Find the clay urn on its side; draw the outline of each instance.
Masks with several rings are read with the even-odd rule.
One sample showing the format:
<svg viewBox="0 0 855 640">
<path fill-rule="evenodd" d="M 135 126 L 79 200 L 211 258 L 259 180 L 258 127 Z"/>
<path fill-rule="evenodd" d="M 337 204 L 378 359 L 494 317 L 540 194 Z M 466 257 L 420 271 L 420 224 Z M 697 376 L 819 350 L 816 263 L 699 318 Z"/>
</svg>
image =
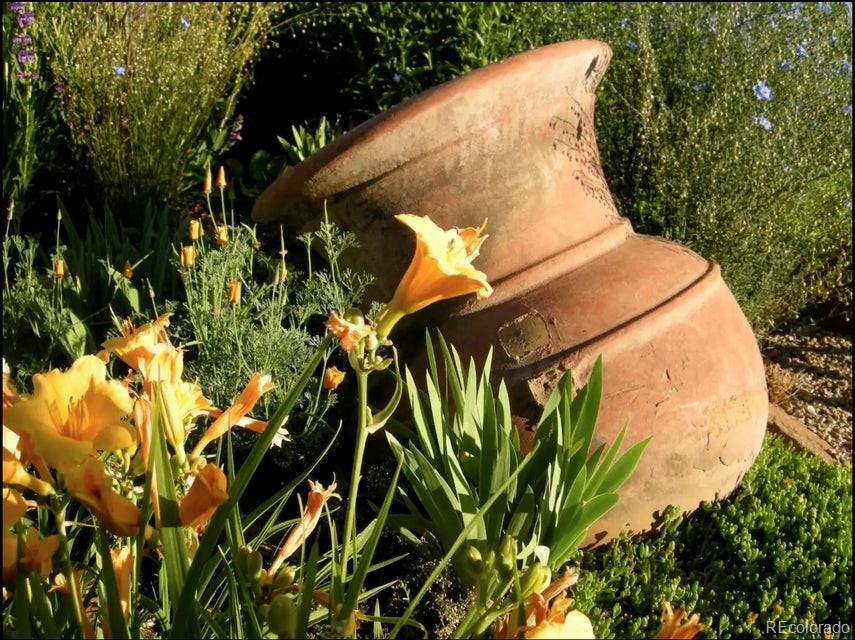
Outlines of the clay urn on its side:
<svg viewBox="0 0 855 640">
<path fill-rule="evenodd" d="M 477 302 L 473 296 L 446 304 L 438 327 L 463 356 L 481 360 L 494 347 L 494 370 L 508 382 L 526 418 L 534 418 L 562 373 L 570 368 L 578 385 L 585 382 L 599 354 L 604 362 L 603 395 L 594 446 L 612 441 L 628 417 L 630 426 L 624 446 L 653 435 L 639 466 L 621 490 L 620 503 L 590 530 L 589 542 L 613 537 L 624 525 L 636 531 L 649 528 L 659 512 L 672 503 L 687 511 L 731 492 L 757 456 L 764 437 L 768 407 L 763 364 L 751 327 L 722 279 L 719 266 L 674 243 L 636 233 L 615 208 L 600 165 L 593 123 L 596 89 L 611 58 L 611 48 L 599 41 L 569 41 L 529 51 L 467 74 L 421 94 L 360 125 L 280 177 L 258 198 L 252 217 L 259 222 L 278 222 L 299 229 L 316 225 L 325 201 L 331 220 L 356 234 L 362 249 L 349 257 L 349 265 L 377 276 L 374 298 L 389 300 L 413 253 L 412 234 L 392 217 L 400 212 L 427 215 L 442 228 L 476 226 L 489 217 L 488 237 L 474 266 L 486 273 L 495 291 L 491 297 Z"/>
</svg>

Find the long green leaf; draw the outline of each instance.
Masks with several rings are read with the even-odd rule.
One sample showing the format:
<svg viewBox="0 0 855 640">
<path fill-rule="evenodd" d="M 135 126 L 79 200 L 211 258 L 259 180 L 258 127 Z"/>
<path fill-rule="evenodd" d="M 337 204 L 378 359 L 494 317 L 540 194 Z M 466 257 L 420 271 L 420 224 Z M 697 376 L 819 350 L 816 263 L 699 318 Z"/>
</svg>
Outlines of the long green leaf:
<svg viewBox="0 0 855 640">
<path fill-rule="evenodd" d="M 96 533 L 97 544 L 100 561 L 100 579 L 106 600 L 107 616 L 112 637 L 120 640 L 129 638 L 129 632 L 121 608 L 121 602 L 106 533 L 103 528 L 99 526 Z M 104 604 L 102 600 L 102 609 Z"/>
<path fill-rule="evenodd" d="M 262 459 L 267 452 L 276 433 L 296 404 L 332 340 L 332 336 L 327 334 L 311 359 L 304 367 L 299 377 L 281 405 L 270 419 L 264 432 L 259 436 L 230 488 L 228 501 L 220 507 L 211 520 L 190 567 L 185 586 L 179 598 L 178 609 L 183 613 L 174 630 L 174 637 L 198 637 L 198 634 L 189 633 L 188 629 L 194 627 L 197 619 L 195 615 L 196 605 L 197 587 L 207 560 L 212 555 L 230 513 L 237 505 Z"/>
</svg>

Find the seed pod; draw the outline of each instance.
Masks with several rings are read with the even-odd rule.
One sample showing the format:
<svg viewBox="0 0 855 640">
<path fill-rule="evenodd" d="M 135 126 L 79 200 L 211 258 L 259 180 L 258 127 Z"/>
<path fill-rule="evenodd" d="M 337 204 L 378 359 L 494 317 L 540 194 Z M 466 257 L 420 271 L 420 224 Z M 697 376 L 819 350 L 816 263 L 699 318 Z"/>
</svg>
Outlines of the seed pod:
<svg viewBox="0 0 855 640">
<path fill-rule="evenodd" d="M 357 308 L 350 308 L 345 312 L 344 316 L 344 320 L 352 324 L 356 325 L 360 325 L 364 324 L 364 317 L 361 311 Z"/>
<path fill-rule="evenodd" d="M 248 578 L 254 582 L 260 582 L 262 578 L 263 560 L 261 553 L 257 551 L 252 551 L 247 555 L 246 566 L 246 574 Z"/>
<path fill-rule="evenodd" d="M 273 582 L 272 587 L 275 590 L 286 589 L 292 585 L 295 577 L 295 571 L 293 567 L 289 565 L 286 565 L 278 572 Z"/>
</svg>

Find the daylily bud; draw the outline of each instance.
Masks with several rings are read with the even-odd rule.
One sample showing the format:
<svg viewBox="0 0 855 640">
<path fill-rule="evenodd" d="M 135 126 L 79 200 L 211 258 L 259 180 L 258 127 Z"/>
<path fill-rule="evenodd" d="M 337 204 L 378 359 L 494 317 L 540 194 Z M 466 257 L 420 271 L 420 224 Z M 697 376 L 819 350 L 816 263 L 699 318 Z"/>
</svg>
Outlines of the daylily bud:
<svg viewBox="0 0 855 640">
<path fill-rule="evenodd" d="M 216 183 L 216 187 L 221 190 L 222 190 L 227 186 L 224 167 L 220 164 L 219 168 Z"/>
<path fill-rule="evenodd" d="M 200 235 L 200 223 L 199 219 L 190 219 L 188 225 L 188 230 L 189 236 L 191 241 L 195 241 L 199 239 Z"/>
<path fill-rule="evenodd" d="M 65 264 L 62 258 L 58 258 L 55 262 L 54 267 L 54 272 L 58 280 L 60 280 L 64 277 L 65 273 Z"/>
<path fill-rule="evenodd" d="M 513 574 L 514 569 L 516 565 L 516 542 L 513 537 L 507 536 L 504 540 L 499 551 L 498 558 L 498 570 L 501 576 L 505 579 L 509 579 Z"/>
<path fill-rule="evenodd" d="M 522 597 L 526 598 L 534 593 L 540 593 L 550 584 L 551 578 L 551 572 L 547 566 L 538 563 L 529 567 L 522 575 L 520 581 Z"/>
<path fill-rule="evenodd" d="M 122 272 L 123 276 L 129 280 L 133 277 L 133 273 L 132 266 L 130 262 L 126 260 Z"/>
<path fill-rule="evenodd" d="M 192 246 L 182 246 L 181 258 L 182 266 L 185 268 L 189 268 L 195 263 L 196 257 L 196 249 Z"/>
<path fill-rule="evenodd" d="M 480 551 L 474 546 L 469 546 L 466 552 L 465 561 L 466 566 L 473 576 L 477 577 L 481 574 L 485 566 Z"/>
<path fill-rule="evenodd" d="M 297 617 L 297 608 L 292 596 L 288 594 L 281 594 L 275 597 L 270 605 L 268 612 L 268 623 L 271 630 L 280 637 L 285 638 L 291 638 L 295 636 Z"/>
<path fill-rule="evenodd" d="M 242 286 L 240 281 L 236 279 L 232 279 L 230 283 L 229 296 L 229 305 L 240 305 L 241 291 Z"/>
<path fill-rule="evenodd" d="M 246 564 L 246 574 L 248 579 L 254 582 L 259 582 L 262 577 L 263 559 L 261 553 L 257 551 L 251 551 L 247 557 Z"/>
<path fill-rule="evenodd" d="M 216 228 L 216 239 L 217 245 L 221 247 L 229 243 L 229 239 L 228 228 L 224 225 L 218 225 Z"/>
<path fill-rule="evenodd" d="M 290 565 L 286 565 L 278 572 L 272 584 L 273 591 L 286 589 L 293 584 L 295 576 L 295 569 Z"/>
<path fill-rule="evenodd" d="M 210 168 L 209 166 L 206 171 L 206 174 L 203 185 L 203 193 L 207 195 L 212 192 L 212 180 Z"/>
<path fill-rule="evenodd" d="M 379 344 L 376 334 L 372 332 L 366 338 L 365 347 L 370 351 L 374 351 L 378 348 Z"/>
</svg>

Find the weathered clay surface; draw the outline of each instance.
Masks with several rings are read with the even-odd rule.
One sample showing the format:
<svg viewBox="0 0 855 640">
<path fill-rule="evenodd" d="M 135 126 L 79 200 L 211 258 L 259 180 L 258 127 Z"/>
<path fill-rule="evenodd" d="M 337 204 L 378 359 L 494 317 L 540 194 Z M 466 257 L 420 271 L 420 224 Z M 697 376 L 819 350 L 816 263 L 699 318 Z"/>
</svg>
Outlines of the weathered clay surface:
<svg viewBox="0 0 855 640">
<path fill-rule="evenodd" d="M 464 355 L 480 358 L 493 346 L 495 371 L 509 381 L 518 402 L 534 417 L 562 372 L 570 368 L 579 384 L 585 381 L 598 354 L 604 359 L 604 394 L 596 436 L 599 442 L 612 440 L 628 418 L 631 423 L 626 445 L 653 434 L 654 438 L 634 476 L 623 486 L 620 504 L 592 529 L 591 541 L 613 536 L 624 524 L 635 530 L 648 529 L 656 513 L 673 503 L 687 510 L 731 491 L 754 460 L 762 444 L 768 408 L 763 364 L 751 329 L 721 278 L 718 266 L 671 242 L 635 234 L 628 222 L 617 214 L 600 166 L 593 126 L 594 93 L 612 54 L 607 45 L 594 41 L 574 41 L 537 49 L 474 72 L 426 92 L 361 125 L 281 177 L 259 199 L 252 214 L 258 221 L 275 220 L 298 228 L 315 225 L 326 198 L 331 218 L 357 234 L 364 249 L 350 262 L 378 276 L 377 299 L 389 297 L 412 257 L 413 240 L 391 216 L 404 212 L 431 216 L 441 227 L 476 226 L 487 216 L 489 237 L 475 265 L 489 276 L 496 292 L 485 301 L 463 300 L 442 306 L 439 327 Z"/>
</svg>

